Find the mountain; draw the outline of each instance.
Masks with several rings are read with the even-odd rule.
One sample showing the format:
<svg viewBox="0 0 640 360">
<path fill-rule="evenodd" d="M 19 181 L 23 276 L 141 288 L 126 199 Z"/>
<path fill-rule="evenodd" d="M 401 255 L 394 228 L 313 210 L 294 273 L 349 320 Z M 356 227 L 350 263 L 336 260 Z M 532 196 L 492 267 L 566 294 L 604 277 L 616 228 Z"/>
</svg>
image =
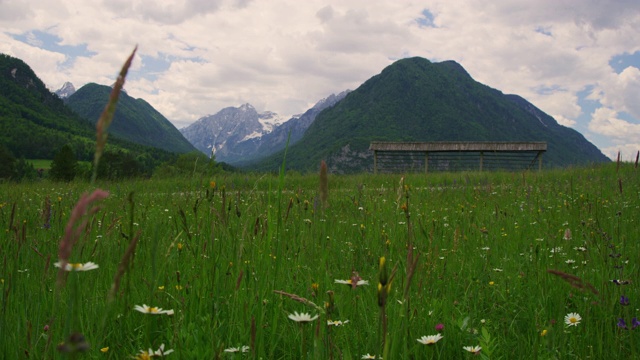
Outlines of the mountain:
<svg viewBox="0 0 640 360">
<path fill-rule="evenodd" d="M 78 160 L 92 161 L 96 146 L 95 141 L 96 134 L 95 125 L 77 115 L 56 95 L 50 91 L 27 64 L 21 60 L 4 54 L 0 54 L 0 143 L 8 148 L 15 156 L 30 159 L 53 159 L 54 155 L 65 145 L 70 145 Z M 125 141 L 115 136 L 109 136 L 106 152 L 126 154 L 143 163 L 147 172 L 156 165 L 171 158 L 171 154 L 165 151 Z"/>
<path fill-rule="evenodd" d="M 294 144 L 301 139 L 304 133 L 321 111 L 334 105 L 345 97 L 349 91 L 347 90 L 337 95 L 333 94 L 326 98 L 321 100 L 303 114 L 292 118 L 280 125 L 273 128 L 272 132 L 268 132 L 261 136 L 245 139 L 236 143 L 227 142 L 225 146 L 227 161 L 235 165 L 240 166 L 272 154 L 285 148 L 289 139 L 289 145 Z"/>
<path fill-rule="evenodd" d="M 559 167 L 609 161 L 597 148 L 576 131 L 558 124 L 554 119 L 519 96 L 505 94 L 473 80 L 461 65 L 453 61 L 433 63 L 426 59 L 417 57 L 399 60 L 387 67 L 379 74 L 368 80 L 334 106 L 322 112 L 309 127 L 300 141 L 289 148 L 286 161 L 287 168 L 316 171 L 321 160 L 325 159 L 331 171 L 339 173 L 346 172 L 369 171 L 373 166 L 373 154 L 368 149 L 371 141 L 547 141 L 548 149 L 544 156 L 544 166 Z M 251 166 L 254 170 L 274 170 L 282 163 L 283 153 L 279 152 Z"/>
<path fill-rule="evenodd" d="M 216 160 L 231 163 L 242 158 L 243 154 L 234 152 L 233 147 L 238 143 L 258 138 L 270 132 L 283 122 L 281 117 L 272 112 L 258 113 L 252 105 L 245 104 L 239 107 L 228 107 L 221 110 L 216 114 L 203 117 L 179 131 L 198 149 L 208 155 L 214 152 Z"/>
<path fill-rule="evenodd" d="M 109 132 L 115 136 L 136 143 L 147 146 L 151 146 L 171 152 L 184 153 L 197 150 L 182 135 L 175 126 L 143 99 L 134 99 L 123 91 L 120 96 Z M 95 124 L 103 110 L 109 98 L 112 87 L 90 83 L 79 89 L 65 100 L 66 104 L 79 115 Z"/>
<path fill-rule="evenodd" d="M 72 83 L 68 82 L 65 82 L 62 87 L 54 92 L 57 95 L 62 99 L 65 99 L 72 95 L 76 92 L 76 90 Z"/>
<path fill-rule="evenodd" d="M 8 147 L 16 157 L 52 159 L 55 152 L 66 144 L 70 144 L 79 158 L 89 160 L 95 150 L 95 128 L 88 122 L 74 114 L 70 109 L 66 107 L 61 99 L 49 91 L 28 65 L 21 60 L 4 54 L 0 54 L 0 142 Z"/>
</svg>

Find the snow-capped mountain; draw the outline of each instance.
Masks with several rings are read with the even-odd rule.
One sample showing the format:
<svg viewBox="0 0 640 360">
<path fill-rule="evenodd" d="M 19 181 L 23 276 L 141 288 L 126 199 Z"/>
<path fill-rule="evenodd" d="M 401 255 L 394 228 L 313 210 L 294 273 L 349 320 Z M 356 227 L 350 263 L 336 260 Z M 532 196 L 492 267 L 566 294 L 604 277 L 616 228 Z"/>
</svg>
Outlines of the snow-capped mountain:
<svg viewBox="0 0 640 360">
<path fill-rule="evenodd" d="M 249 139 L 258 138 L 269 132 L 276 126 L 282 122 L 282 118 L 272 112 L 266 112 L 259 114 L 253 106 L 249 104 L 245 104 L 239 107 L 231 107 L 225 108 L 213 115 L 209 115 L 201 118 L 192 124 L 180 130 L 184 137 L 198 149 L 206 154 L 215 154 L 217 160 L 222 161 L 229 161 L 227 154 L 230 144 L 234 144 Z"/>
<path fill-rule="evenodd" d="M 60 89 L 56 90 L 54 93 L 59 96 L 62 100 L 63 99 L 67 98 L 72 95 L 76 92 L 76 90 L 74 86 L 71 82 L 65 82 Z"/>
<path fill-rule="evenodd" d="M 290 144 L 300 139 L 317 114 L 325 108 L 333 105 L 346 96 L 348 90 L 337 95 L 333 95 L 321 100 L 304 114 L 295 116 L 285 121 L 283 117 L 273 112 L 269 111 L 258 113 L 254 107 L 249 104 L 245 104 L 239 107 L 230 107 L 222 109 L 216 114 L 203 117 L 192 124 L 180 130 L 184 137 L 199 150 L 208 155 L 214 154 L 217 161 L 221 161 L 234 164 L 250 161 L 269 155 L 284 148 L 289 134 L 291 131 Z"/>
<path fill-rule="evenodd" d="M 240 141 L 244 141 L 255 138 L 259 138 L 265 134 L 270 133 L 275 128 L 280 125 L 286 121 L 286 119 L 276 113 L 270 111 L 266 111 L 258 114 L 258 120 L 262 126 L 262 128 L 260 131 L 256 131 L 248 135 Z M 247 104 L 245 105 L 252 106 Z"/>
</svg>

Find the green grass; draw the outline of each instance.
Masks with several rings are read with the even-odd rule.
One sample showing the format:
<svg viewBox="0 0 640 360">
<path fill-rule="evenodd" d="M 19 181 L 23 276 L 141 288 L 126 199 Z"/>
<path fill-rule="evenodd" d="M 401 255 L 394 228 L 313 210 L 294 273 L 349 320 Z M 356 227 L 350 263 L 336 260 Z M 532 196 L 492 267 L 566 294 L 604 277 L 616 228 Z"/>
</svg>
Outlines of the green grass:
<svg viewBox="0 0 640 360">
<path fill-rule="evenodd" d="M 29 159 L 31 160 L 26 160 L 31 164 L 32 164 L 35 169 L 40 169 L 49 170 L 51 167 L 52 160 L 42 159 Z"/>
<path fill-rule="evenodd" d="M 51 166 L 52 160 L 42 159 L 30 159 L 26 161 L 32 164 L 35 169 L 39 169 L 50 170 Z M 91 162 L 87 161 L 78 161 L 79 165 L 87 167 L 91 166 Z"/>
<path fill-rule="evenodd" d="M 170 358 L 359 359 L 365 354 L 382 354 L 381 309 L 378 300 L 379 257 L 385 256 L 388 274 L 397 266 L 384 309 L 388 322 L 386 358 L 449 359 L 472 357 L 462 346 L 482 345 L 482 358 L 507 359 L 636 358 L 640 351 L 631 319 L 639 316 L 640 293 L 637 288 L 640 231 L 637 222 L 640 204 L 638 174 L 631 164 L 613 165 L 528 173 L 458 173 L 406 176 L 400 186 L 401 175 L 329 176 L 329 207 L 323 211 L 318 199 L 318 176 L 225 174 L 212 179 L 146 180 L 112 183 L 62 183 L 0 184 L 0 291 L 0 352 L 8 358 L 65 358 L 56 348 L 74 332 L 82 333 L 90 347 L 84 358 L 99 359 L 124 359 L 164 343 Z M 72 251 L 71 262 L 96 262 L 98 270 L 67 273 L 65 285 L 56 286 L 58 249 L 72 210 L 83 192 L 104 189 L 111 194 L 97 204 L 101 209 L 91 217 Z M 135 254 L 112 301 L 107 297 L 128 244 L 140 232 Z M 175 310 L 174 316 L 143 314 L 132 309 L 142 304 Z M 444 324 L 443 339 L 434 345 L 421 345 L 415 339 L 436 333 L 435 325 Z M 353 289 L 333 281 L 350 278 L 354 271 L 370 283 Z M 292 312 L 307 312 L 320 318 L 302 325 L 287 319 Z M 574 311 L 583 317 L 578 326 L 566 327 L 563 317 Z M 250 346 L 245 355 L 223 352 L 229 347 Z M 568 278 L 547 272 L 552 269 L 579 277 L 572 285 Z M 307 299 L 307 304 L 273 292 L 277 290 Z M 408 247 L 417 261 L 415 271 L 409 269 Z M 340 327 L 327 327 L 328 320 L 350 321 Z M 616 285 L 612 279 L 629 280 L 629 285 Z M 630 306 L 620 305 L 622 295 L 629 298 Z M 630 330 L 616 326 L 622 317 Z M 567 228 L 572 233 L 569 240 L 563 239 Z"/>
</svg>

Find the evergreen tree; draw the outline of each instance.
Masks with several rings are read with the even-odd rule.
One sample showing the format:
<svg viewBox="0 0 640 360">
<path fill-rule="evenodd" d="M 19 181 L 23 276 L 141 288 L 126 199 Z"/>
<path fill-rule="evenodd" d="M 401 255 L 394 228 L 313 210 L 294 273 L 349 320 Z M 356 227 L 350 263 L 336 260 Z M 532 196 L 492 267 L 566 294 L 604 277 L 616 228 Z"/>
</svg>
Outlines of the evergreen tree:
<svg viewBox="0 0 640 360">
<path fill-rule="evenodd" d="M 38 173 L 32 164 L 22 157 L 17 160 L 15 168 L 16 170 L 16 178 L 21 181 L 24 180 L 34 180 L 39 176 Z"/>
<path fill-rule="evenodd" d="M 16 159 L 10 150 L 3 145 L 0 145 L 0 178 L 5 180 L 14 179 L 16 175 Z"/>
<path fill-rule="evenodd" d="M 65 145 L 55 154 L 49 173 L 51 178 L 55 180 L 65 181 L 69 182 L 75 178 L 78 167 L 77 160 L 74 153 L 72 149 L 69 145 Z"/>
</svg>

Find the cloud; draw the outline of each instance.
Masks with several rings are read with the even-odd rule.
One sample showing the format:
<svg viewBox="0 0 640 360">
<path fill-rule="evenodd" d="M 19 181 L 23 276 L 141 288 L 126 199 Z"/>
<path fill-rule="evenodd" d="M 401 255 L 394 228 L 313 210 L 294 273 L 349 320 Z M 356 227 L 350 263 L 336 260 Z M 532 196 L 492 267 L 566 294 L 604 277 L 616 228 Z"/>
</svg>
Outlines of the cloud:
<svg viewBox="0 0 640 360">
<path fill-rule="evenodd" d="M 478 81 L 505 92 L 521 95 L 563 124 L 598 134 L 599 147 L 639 143 L 634 137 L 635 125 L 628 117 L 640 121 L 640 83 L 639 64 L 630 63 L 618 75 L 609 62 L 618 55 L 640 52 L 640 2 L 633 0 L 549 0 L 527 1 L 434 0 L 424 3 L 363 0 L 254 1 L 242 0 L 184 0 L 151 2 L 146 0 L 34 0 L 30 1 L 0 0 L 0 19 L 4 27 L 0 35 L 0 51 L 25 60 L 50 87 L 57 88 L 68 80 L 78 87 L 88 82 L 111 84 L 124 60 L 137 43 L 140 49 L 125 87 L 131 96 L 143 98 L 174 123 L 182 126 L 227 107 L 249 102 L 259 110 L 272 110 L 284 115 L 301 113 L 318 100 L 333 93 L 355 88 L 399 58 L 419 55 L 433 61 L 456 60 Z M 38 34 L 38 30 L 58 39 L 59 49 L 43 50 L 42 45 L 14 39 L 9 34 Z M 581 93 L 591 88 L 590 98 L 601 108 L 591 116 L 581 105 Z M 619 136 L 619 129 L 624 129 L 627 135 Z M 76 49 L 77 54 L 71 54 L 66 49 Z"/>
<path fill-rule="evenodd" d="M 103 6 L 117 16 L 125 18 L 135 17 L 143 20 L 147 20 L 158 24 L 171 25 L 181 24 L 196 17 L 201 17 L 207 14 L 215 12 L 220 8 L 221 1 L 217 0 L 188 0 L 166 1 L 124 0 L 103 0 Z M 248 3 L 247 1 L 238 1 L 236 5 L 244 8 Z"/>
<path fill-rule="evenodd" d="M 598 100 L 605 106 L 627 112 L 637 119 L 640 119 L 640 68 L 629 66 L 618 74 L 612 72 L 600 82 L 598 87 L 594 89 L 589 98 Z"/>
<path fill-rule="evenodd" d="M 609 137 L 617 143 L 629 142 L 640 143 L 640 124 L 636 124 L 623 120 L 618 117 L 618 112 L 610 108 L 600 107 L 592 114 L 592 119 L 589 124 L 589 130 Z"/>
</svg>

